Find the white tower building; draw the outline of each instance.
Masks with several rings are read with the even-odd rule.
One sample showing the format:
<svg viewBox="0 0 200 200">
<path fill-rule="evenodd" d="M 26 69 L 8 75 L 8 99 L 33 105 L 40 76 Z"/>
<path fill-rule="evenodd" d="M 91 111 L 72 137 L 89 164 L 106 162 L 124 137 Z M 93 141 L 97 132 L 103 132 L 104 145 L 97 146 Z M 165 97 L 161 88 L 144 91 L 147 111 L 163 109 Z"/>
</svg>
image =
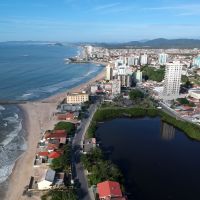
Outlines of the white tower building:
<svg viewBox="0 0 200 200">
<path fill-rule="evenodd" d="M 162 53 L 160 55 L 159 53 L 159 57 L 158 60 L 160 65 L 165 65 L 167 63 L 168 55 L 169 54 Z"/>
<path fill-rule="evenodd" d="M 138 69 L 135 75 L 135 80 L 137 83 L 141 83 L 142 81 L 142 72 L 139 70 Z"/>
<path fill-rule="evenodd" d="M 177 99 L 179 97 L 180 85 L 181 80 L 182 66 L 180 62 L 178 61 L 172 63 L 168 63 L 166 64 L 165 73 L 164 86 L 163 95 L 163 99 L 166 100 L 170 100 Z"/>
<path fill-rule="evenodd" d="M 141 55 L 140 59 L 140 63 L 141 65 L 145 65 L 148 64 L 148 55 L 146 54 L 142 55 Z"/>
</svg>

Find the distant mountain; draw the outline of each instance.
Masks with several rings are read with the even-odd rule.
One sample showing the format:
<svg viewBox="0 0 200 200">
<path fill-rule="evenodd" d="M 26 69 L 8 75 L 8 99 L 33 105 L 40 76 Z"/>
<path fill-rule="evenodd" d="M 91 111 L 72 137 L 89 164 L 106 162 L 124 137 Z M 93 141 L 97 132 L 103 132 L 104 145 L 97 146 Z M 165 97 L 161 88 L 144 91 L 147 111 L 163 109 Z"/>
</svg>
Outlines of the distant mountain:
<svg viewBox="0 0 200 200">
<path fill-rule="evenodd" d="M 98 45 L 109 48 L 131 48 L 129 47 L 136 48 L 200 48 L 200 40 L 198 39 L 169 39 L 159 38 L 157 39 L 151 40 L 145 41 L 147 40 L 141 41 L 133 41 L 125 43 L 97 43 Z"/>
</svg>

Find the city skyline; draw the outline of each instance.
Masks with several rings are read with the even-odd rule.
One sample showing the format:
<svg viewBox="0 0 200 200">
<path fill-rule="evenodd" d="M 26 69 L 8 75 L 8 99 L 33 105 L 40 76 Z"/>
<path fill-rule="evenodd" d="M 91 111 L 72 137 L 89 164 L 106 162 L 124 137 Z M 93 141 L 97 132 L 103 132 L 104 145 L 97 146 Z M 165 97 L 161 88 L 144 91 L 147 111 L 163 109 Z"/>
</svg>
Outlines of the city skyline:
<svg viewBox="0 0 200 200">
<path fill-rule="evenodd" d="M 129 0 L 124 1 L 120 0 L 116 1 L 112 0 L 107 1 L 103 0 L 85 0 L 84 2 L 79 0 L 63 0 L 59 1 L 51 0 L 32 0 L 26 1 L 2 0 L 0 4 L 0 24 L 1 28 L 0 35 L 0 41 L 21 40 L 48 40 L 72 42 L 79 42 L 83 41 L 94 42 L 122 42 L 136 40 L 151 39 L 163 37 L 168 39 L 181 38 L 191 38 L 200 39 L 200 25 L 198 19 L 199 15 L 200 3 L 196 0 L 189 1 L 187 0 L 166 0 L 160 1 L 156 0 L 148 1 L 147 0 L 141 1 L 137 0 L 133 2 Z"/>
</svg>

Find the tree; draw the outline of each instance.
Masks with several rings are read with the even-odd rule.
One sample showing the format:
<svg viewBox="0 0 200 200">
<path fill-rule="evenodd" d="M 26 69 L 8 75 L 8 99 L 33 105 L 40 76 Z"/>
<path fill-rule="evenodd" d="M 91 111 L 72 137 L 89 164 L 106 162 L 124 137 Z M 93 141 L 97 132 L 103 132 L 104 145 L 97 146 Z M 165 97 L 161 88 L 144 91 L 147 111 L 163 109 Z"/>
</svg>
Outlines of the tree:
<svg viewBox="0 0 200 200">
<path fill-rule="evenodd" d="M 184 105 L 188 105 L 189 103 L 189 101 L 185 98 L 178 98 L 177 100 L 180 104 Z"/>
<path fill-rule="evenodd" d="M 161 69 L 156 69 L 152 67 L 146 66 L 145 65 L 142 69 L 143 75 L 145 79 L 145 80 L 149 80 L 147 79 L 155 81 L 160 82 L 164 79 L 165 70 L 164 67 L 159 68 Z"/>
<path fill-rule="evenodd" d="M 144 94 L 139 90 L 135 90 L 137 89 L 133 90 L 129 93 L 129 95 L 131 100 L 134 100 L 139 98 L 140 99 L 144 98 Z"/>
<path fill-rule="evenodd" d="M 78 198 L 76 194 L 76 191 L 73 189 L 69 188 L 65 191 L 56 190 L 51 190 L 46 194 L 41 197 L 42 200 L 78 200 Z"/>
<path fill-rule="evenodd" d="M 68 170 L 70 168 L 71 162 L 71 146 L 69 145 L 65 145 L 63 149 L 64 151 L 64 153 L 58 158 L 53 159 L 51 164 L 51 168 L 55 170 Z"/>
<path fill-rule="evenodd" d="M 61 121 L 62 122 L 59 122 L 56 124 L 54 129 L 57 130 L 66 130 L 69 135 L 73 135 L 75 131 L 75 125 L 74 124 L 69 122 L 65 122 Z"/>
</svg>

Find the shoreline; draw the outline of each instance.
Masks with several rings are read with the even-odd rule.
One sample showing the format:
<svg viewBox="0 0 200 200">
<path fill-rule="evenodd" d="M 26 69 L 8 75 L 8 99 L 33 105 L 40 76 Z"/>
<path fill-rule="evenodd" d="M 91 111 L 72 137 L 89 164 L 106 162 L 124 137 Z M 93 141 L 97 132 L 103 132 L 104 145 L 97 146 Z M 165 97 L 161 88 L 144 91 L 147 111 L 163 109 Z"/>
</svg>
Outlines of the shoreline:
<svg viewBox="0 0 200 200">
<path fill-rule="evenodd" d="M 95 82 L 101 80 L 105 77 L 105 66 L 104 69 L 94 77 L 86 82 L 60 93 L 54 95 L 44 99 L 27 103 L 19 106 L 22 111 L 23 115 L 23 127 L 26 132 L 25 139 L 26 139 L 27 149 L 16 161 L 11 174 L 7 179 L 8 183 L 8 188 L 5 194 L 5 200 L 26 200 L 27 196 L 23 194 L 25 187 L 29 184 L 30 178 L 33 174 L 33 164 L 37 147 L 37 143 L 38 143 L 40 139 L 42 134 L 45 130 L 52 129 L 57 121 L 51 118 L 52 113 L 56 111 L 57 104 L 62 100 L 63 100 L 68 92 L 79 92 L 85 89 L 90 85 Z M 35 196 L 29 198 L 29 199 L 38 200 L 40 199 L 40 196 Z M 45 104 L 42 102 L 47 102 Z"/>
</svg>

